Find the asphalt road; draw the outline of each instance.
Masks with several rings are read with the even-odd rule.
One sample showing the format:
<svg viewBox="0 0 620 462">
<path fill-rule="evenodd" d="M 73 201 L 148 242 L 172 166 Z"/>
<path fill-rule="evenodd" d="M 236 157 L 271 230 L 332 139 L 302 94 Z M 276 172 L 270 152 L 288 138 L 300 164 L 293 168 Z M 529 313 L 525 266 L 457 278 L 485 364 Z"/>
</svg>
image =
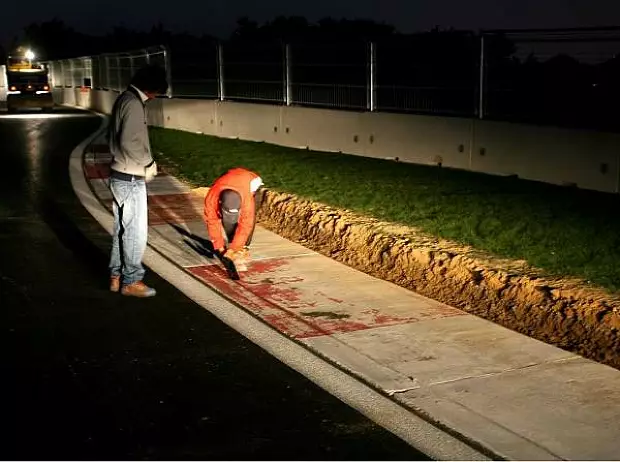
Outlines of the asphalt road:
<svg viewBox="0 0 620 462">
<path fill-rule="evenodd" d="M 31 115 L 15 117 L 0 113 L 0 301 L 3 375 L 2 416 L 5 427 L 2 454 L 4 460 L 103 459 L 279 459 L 422 460 L 426 457 L 283 364 L 216 319 L 151 271 L 145 281 L 158 289 L 158 296 L 152 299 L 132 299 L 108 292 L 107 264 L 109 237 L 82 207 L 72 191 L 68 173 L 68 160 L 71 150 L 100 124 L 97 118 L 77 111 L 63 110 L 52 116 Z"/>
</svg>

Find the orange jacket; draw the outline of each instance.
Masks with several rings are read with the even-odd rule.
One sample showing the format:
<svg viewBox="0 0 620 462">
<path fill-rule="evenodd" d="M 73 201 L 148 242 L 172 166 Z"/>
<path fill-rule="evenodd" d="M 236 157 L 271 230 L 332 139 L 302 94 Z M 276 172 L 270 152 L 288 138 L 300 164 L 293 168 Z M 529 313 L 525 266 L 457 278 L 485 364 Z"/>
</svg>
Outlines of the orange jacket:
<svg viewBox="0 0 620 462">
<path fill-rule="evenodd" d="M 249 170 L 242 168 L 233 168 L 215 180 L 205 197 L 204 208 L 204 218 L 210 238 L 216 250 L 224 248 L 224 239 L 221 221 L 219 198 L 222 191 L 228 189 L 236 191 L 241 197 L 241 205 L 238 222 L 234 238 L 229 247 L 234 250 L 239 250 L 244 247 L 253 228 L 255 217 L 255 199 L 250 184 L 252 180 L 260 179 L 259 175 Z"/>
</svg>

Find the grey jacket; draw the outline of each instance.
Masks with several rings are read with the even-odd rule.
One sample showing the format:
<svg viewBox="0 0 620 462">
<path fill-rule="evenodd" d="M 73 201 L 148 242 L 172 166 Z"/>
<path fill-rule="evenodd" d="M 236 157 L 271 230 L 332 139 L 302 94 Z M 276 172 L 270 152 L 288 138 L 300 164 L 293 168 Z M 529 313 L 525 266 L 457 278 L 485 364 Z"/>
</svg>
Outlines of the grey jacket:
<svg viewBox="0 0 620 462">
<path fill-rule="evenodd" d="M 132 86 L 116 98 L 108 128 L 108 139 L 110 151 L 113 156 L 112 169 L 124 173 L 139 176 L 145 176 L 145 170 L 153 161 L 148 133 L 148 128 L 145 105 L 142 101 L 140 94 Z"/>
</svg>

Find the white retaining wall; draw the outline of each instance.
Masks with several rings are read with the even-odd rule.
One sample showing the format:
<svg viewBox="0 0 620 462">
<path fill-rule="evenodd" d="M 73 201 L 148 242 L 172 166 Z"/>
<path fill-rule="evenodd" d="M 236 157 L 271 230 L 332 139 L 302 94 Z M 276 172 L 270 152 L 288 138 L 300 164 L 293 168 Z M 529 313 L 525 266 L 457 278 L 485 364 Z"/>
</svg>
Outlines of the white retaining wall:
<svg viewBox="0 0 620 462">
<path fill-rule="evenodd" d="M 149 104 L 149 123 L 157 126 L 226 137 L 265 142 L 286 146 L 324 151 L 333 151 L 379 158 L 396 158 L 400 161 L 464 169 L 493 174 L 517 175 L 522 178 L 557 184 L 574 184 L 581 188 L 620 193 L 620 134 L 616 134 L 461 118 L 349 111 L 200 100 L 158 99 Z M 56 93 L 57 101 L 62 104 L 75 105 L 110 114 L 117 92 L 93 90 L 84 94 L 78 89 L 65 89 Z"/>
</svg>

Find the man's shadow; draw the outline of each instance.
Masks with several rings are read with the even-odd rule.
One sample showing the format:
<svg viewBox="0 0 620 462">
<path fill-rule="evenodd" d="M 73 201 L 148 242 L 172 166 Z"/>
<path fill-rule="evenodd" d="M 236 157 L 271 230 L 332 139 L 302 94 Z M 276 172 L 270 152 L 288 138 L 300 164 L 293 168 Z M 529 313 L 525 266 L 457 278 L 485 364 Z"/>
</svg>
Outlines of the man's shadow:
<svg viewBox="0 0 620 462">
<path fill-rule="evenodd" d="M 212 259 L 216 256 L 216 252 L 214 248 L 213 244 L 210 240 L 194 234 L 174 223 L 168 222 L 169 225 L 185 238 L 183 242 L 199 254 L 207 258 Z"/>
<path fill-rule="evenodd" d="M 214 248 L 213 244 L 210 240 L 194 234 L 176 224 L 168 222 L 169 225 L 184 237 L 183 242 L 198 254 L 209 259 L 218 258 L 225 268 L 228 274 L 232 279 L 237 280 L 239 279 L 239 275 L 235 267 L 234 263 L 219 252 Z"/>
</svg>

